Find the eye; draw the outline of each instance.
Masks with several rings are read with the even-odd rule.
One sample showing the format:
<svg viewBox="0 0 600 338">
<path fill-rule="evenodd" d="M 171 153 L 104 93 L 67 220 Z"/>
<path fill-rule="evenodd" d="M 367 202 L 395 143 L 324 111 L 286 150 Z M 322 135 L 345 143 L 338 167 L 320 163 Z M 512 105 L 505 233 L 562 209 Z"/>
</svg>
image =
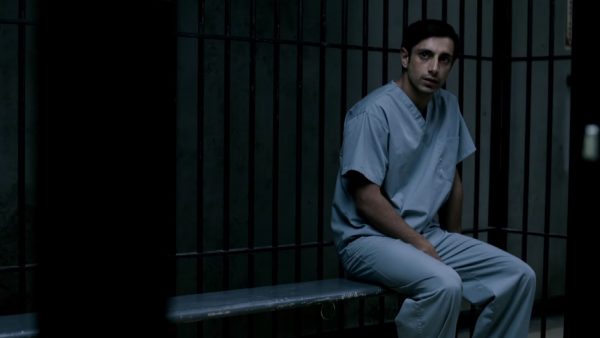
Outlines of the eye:
<svg viewBox="0 0 600 338">
<path fill-rule="evenodd" d="M 419 58 L 423 60 L 427 60 L 431 58 L 432 57 L 432 53 L 430 51 L 424 50 L 418 53 Z"/>
<path fill-rule="evenodd" d="M 440 63 L 449 64 L 452 62 L 452 57 L 449 55 L 441 55 L 439 58 Z"/>
</svg>

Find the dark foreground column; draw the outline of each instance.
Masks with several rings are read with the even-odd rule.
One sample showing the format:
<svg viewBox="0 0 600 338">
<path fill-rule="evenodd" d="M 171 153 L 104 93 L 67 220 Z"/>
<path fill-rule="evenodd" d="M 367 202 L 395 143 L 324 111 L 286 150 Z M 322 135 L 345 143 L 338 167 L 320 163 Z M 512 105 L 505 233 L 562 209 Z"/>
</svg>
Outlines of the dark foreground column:
<svg viewBox="0 0 600 338">
<path fill-rule="evenodd" d="M 173 275 L 167 256 L 174 225 L 175 94 L 175 1 L 146 0 L 142 1 L 42 1 L 39 39 L 40 45 L 40 107 L 38 174 L 39 186 L 39 212 L 35 227 L 40 265 L 36 286 L 39 312 L 39 329 L 42 337 L 114 337 L 165 337 L 169 330 L 165 317 L 165 300 Z"/>
</svg>

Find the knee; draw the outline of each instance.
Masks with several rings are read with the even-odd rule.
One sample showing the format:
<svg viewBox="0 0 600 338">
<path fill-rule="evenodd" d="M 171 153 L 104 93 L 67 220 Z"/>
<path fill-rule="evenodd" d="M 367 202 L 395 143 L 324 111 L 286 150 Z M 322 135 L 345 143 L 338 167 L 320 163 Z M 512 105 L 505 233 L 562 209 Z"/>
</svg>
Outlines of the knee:
<svg viewBox="0 0 600 338">
<path fill-rule="evenodd" d="M 512 288 L 520 290 L 524 292 L 531 293 L 535 292 L 536 284 L 536 274 L 534 270 L 526 263 L 522 261 L 518 260 L 515 264 L 511 264 L 508 270 L 511 282 Z"/>
<path fill-rule="evenodd" d="M 525 263 L 524 262 L 519 270 L 521 284 L 526 288 L 530 290 L 534 290 L 536 286 L 536 274 L 534 270 L 527 264 Z"/>
<path fill-rule="evenodd" d="M 453 270 L 453 273 L 447 275 L 443 284 L 443 286 L 446 291 L 446 292 L 451 293 L 461 298 L 462 298 L 462 280 L 459 275 L 455 272 Z"/>
<path fill-rule="evenodd" d="M 462 298 L 462 281 L 459 275 L 453 270 L 449 270 L 442 274 L 439 274 L 431 278 L 429 285 L 435 288 L 436 292 L 440 293 L 446 296 L 446 297 L 460 299 Z"/>
</svg>

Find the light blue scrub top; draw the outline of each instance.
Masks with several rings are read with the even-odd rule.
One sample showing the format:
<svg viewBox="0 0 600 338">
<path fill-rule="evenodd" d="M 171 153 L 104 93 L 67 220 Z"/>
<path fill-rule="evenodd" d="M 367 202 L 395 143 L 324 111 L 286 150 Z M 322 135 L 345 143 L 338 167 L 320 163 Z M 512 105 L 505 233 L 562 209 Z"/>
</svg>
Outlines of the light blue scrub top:
<svg viewBox="0 0 600 338">
<path fill-rule="evenodd" d="M 359 236 L 384 236 L 359 216 L 352 196 L 347 189 L 348 180 L 344 175 L 350 171 L 357 171 L 382 188 L 393 206 L 410 226 L 420 232 L 432 223 L 437 224 L 437 211 L 449 195 L 457 164 L 476 150 L 461 114 L 456 97 L 448 91 L 441 89 L 435 92 L 427 107 L 426 121 L 415 105 L 397 84 L 393 81 L 375 90 L 354 105 L 348 112 L 345 119 L 343 139 L 340 155 L 340 166 L 333 198 L 331 227 L 337 249 L 341 250 L 349 242 Z"/>
</svg>

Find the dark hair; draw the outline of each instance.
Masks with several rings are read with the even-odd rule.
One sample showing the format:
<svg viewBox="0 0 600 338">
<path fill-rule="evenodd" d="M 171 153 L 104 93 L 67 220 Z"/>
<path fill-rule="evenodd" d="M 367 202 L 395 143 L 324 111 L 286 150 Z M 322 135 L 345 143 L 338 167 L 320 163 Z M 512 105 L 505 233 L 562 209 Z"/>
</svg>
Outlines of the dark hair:
<svg viewBox="0 0 600 338">
<path fill-rule="evenodd" d="M 424 40 L 431 37 L 447 37 L 453 40 L 454 46 L 454 50 L 453 61 L 458 57 L 460 49 L 459 42 L 459 38 L 453 27 L 444 21 L 432 19 L 426 19 L 424 20 L 416 21 L 408 26 L 403 33 L 403 38 L 402 47 L 406 49 L 410 55 L 414 46 Z"/>
</svg>

